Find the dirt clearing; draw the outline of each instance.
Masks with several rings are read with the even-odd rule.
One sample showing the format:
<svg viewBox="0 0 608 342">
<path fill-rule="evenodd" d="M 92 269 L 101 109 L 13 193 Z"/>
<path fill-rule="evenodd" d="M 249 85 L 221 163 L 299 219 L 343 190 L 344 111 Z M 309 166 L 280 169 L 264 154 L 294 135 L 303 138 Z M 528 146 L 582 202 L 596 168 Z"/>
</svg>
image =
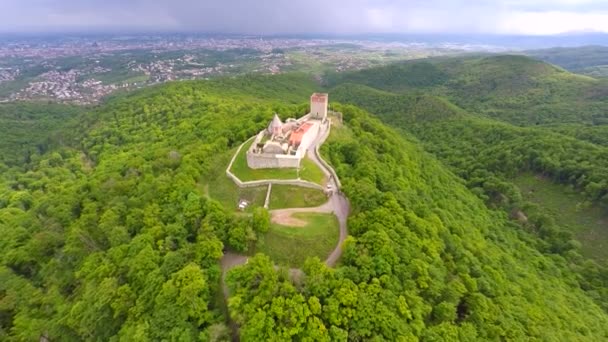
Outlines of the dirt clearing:
<svg viewBox="0 0 608 342">
<path fill-rule="evenodd" d="M 271 222 L 277 224 L 287 226 L 298 227 L 302 227 L 306 226 L 308 222 L 304 220 L 297 218 L 293 217 L 291 212 L 282 212 L 278 213 L 273 213 L 271 218 Z"/>
</svg>

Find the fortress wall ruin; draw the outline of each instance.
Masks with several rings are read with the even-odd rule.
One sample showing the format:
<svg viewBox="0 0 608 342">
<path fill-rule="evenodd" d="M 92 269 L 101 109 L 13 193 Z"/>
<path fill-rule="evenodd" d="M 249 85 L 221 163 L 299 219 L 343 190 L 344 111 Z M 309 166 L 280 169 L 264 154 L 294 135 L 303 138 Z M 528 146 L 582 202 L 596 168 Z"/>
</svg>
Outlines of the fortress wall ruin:
<svg viewBox="0 0 608 342">
<path fill-rule="evenodd" d="M 302 123 L 309 120 L 311 116 L 311 115 L 312 114 L 308 113 L 303 116 L 295 120 L 299 123 Z"/>
<path fill-rule="evenodd" d="M 250 146 L 248 151 L 246 152 L 248 153 L 254 149 L 255 149 L 256 145 L 260 143 L 262 140 L 265 134 L 265 130 L 262 130 L 256 135 L 254 141 Z"/>
<path fill-rule="evenodd" d="M 248 166 L 253 169 L 272 168 L 298 168 L 300 165 L 300 161 L 305 155 L 307 150 L 317 137 L 320 131 L 320 124 L 317 122 L 313 122 L 314 126 L 309 129 L 304 135 L 295 155 L 270 154 L 266 153 L 254 153 L 255 146 L 260 143 L 265 135 L 265 131 L 259 132 L 255 137 L 253 142 L 246 153 L 246 157 Z M 305 122 L 310 115 L 308 114 L 302 118 L 298 119 L 298 121 Z"/>
<path fill-rule="evenodd" d="M 251 153 L 249 150 L 246 155 L 247 159 L 247 163 L 249 167 L 253 169 L 268 168 L 295 168 L 299 167 L 301 157 L 296 156 L 286 155 L 263 154 L 255 153 Z"/>
<path fill-rule="evenodd" d="M 339 190 L 342 186 L 338 176 L 333 167 L 323 158 L 319 152 L 319 146 L 317 145 L 314 151 L 315 154 L 317 158 L 324 167 L 325 169 L 329 171 L 331 176 L 335 179 L 335 180 Z M 327 131 L 326 129 L 321 140 L 324 140 L 329 136 L 331 127 L 331 121 L 329 121 L 327 125 Z"/>
</svg>

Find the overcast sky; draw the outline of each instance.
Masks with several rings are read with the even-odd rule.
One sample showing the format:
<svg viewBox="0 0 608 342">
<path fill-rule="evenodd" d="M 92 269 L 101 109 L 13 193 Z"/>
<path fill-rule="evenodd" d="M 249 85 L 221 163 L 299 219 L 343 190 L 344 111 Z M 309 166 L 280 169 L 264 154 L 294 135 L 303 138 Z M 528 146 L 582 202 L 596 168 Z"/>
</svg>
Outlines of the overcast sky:
<svg viewBox="0 0 608 342">
<path fill-rule="evenodd" d="M 263 34 L 292 33 L 325 33 L 346 34 L 369 33 L 437 33 L 530 34 L 539 35 L 572 32 L 608 32 L 608 0 L 306 0 L 67 0 L 0 0 L 0 32 L 121 31 L 184 31 Z"/>
</svg>

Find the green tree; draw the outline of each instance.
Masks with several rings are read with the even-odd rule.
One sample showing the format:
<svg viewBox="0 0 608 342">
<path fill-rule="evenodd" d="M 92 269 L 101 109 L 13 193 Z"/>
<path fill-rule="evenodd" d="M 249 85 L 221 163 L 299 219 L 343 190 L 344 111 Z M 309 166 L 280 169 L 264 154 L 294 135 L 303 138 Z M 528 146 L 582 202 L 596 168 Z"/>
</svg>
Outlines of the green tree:
<svg viewBox="0 0 608 342">
<path fill-rule="evenodd" d="M 252 217 L 252 225 L 254 230 L 261 233 L 264 233 L 268 231 L 270 227 L 270 215 L 267 209 L 259 207 L 254 209 Z"/>
</svg>

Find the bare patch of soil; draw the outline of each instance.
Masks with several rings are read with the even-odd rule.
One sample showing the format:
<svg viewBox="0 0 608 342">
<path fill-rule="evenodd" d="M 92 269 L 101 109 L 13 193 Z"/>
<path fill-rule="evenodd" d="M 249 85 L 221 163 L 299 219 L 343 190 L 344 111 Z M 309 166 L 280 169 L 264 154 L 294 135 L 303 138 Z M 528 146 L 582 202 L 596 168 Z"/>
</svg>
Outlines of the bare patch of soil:
<svg viewBox="0 0 608 342">
<path fill-rule="evenodd" d="M 305 227 L 308 222 L 304 220 L 296 218 L 292 216 L 292 213 L 288 212 L 282 212 L 280 213 L 273 213 L 272 215 L 271 222 L 273 223 L 282 225 L 286 226 L 299 227 Z"/>
</svg>

